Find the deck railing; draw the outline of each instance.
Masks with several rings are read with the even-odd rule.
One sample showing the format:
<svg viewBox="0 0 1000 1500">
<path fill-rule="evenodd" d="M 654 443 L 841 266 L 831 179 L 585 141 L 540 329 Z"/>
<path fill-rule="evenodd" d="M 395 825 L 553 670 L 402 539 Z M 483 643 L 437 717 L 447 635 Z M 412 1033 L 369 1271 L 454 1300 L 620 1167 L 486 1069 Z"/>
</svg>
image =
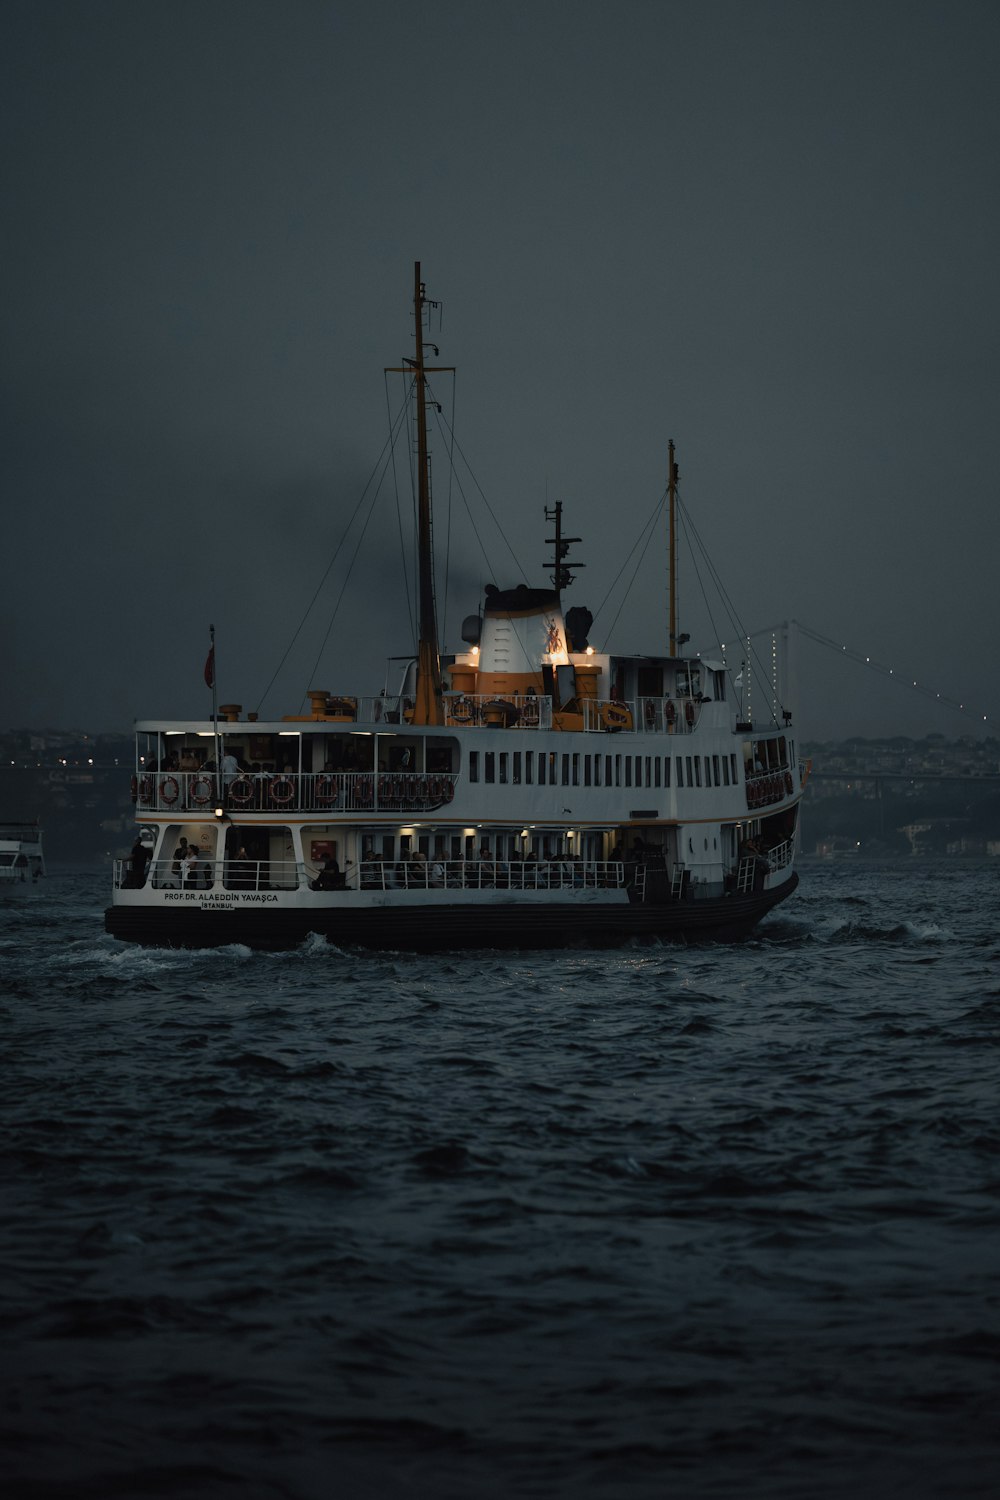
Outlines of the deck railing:
<svg viewBox="0 0 1000 1500">
<path fill-rule="evenodd" d="M 341 889 L 383 890 L 436 889 L 537 891 L 616 888 L 625 885 L 626 866 L 620 861 L 579 862 L 574 860 L 523 861 L 461 860 L 427 860 L 414 858 L 398 861 L 367 859 L 347 866 Z M 143 876 L 137 876 L 129 859 L 119 858 L 114 861 L 113 883 L 116 889 L 148 888 L 186 893 L 215 889 L 239 891 L 289 891 L 313 887 L 318 873 L 310 866 L 290 861 L 217 859 L 204 852 L 192 860 L 167 859 L 151 862 Z"/>
<path fill-rule="evenodd" d="M 385 890 L 414 889 L 489 889 L 538 891 L 621 887 L 625 882 L 625 865 L 619 861 L 583 861 L 554 859 L 545 861 L 443 860 L 421 858 L 398 861 L 371 859 L 362 861 L 359 868 L 361 888 Z"/>
<path fill-rule="evenodd" d="M 781 769 L 747 774 L 746 781 L 747 808 L 751 810 L 777 803 L 792 795 L 795 786 L 789 770 Z"/>
<path fill-rule="evenodd" d="M 286 812 L 379 811 L 426 812 L 446 806 L 453 800 L 457 775 L 401 772 L 340 772 L 219 775 L 214 772 L 159 771 L 146 773 L 137 780 L 136 801 L 138 811 L 198 813 L 210 818 L 217 807 L 225 811 L 281 813 Z"/>
<path fill-rule="evenodd" d="M 660 697 L 640 697 L 633 700 L 616 700 L 586 699 L 581 702 L 585 732 L 615 733 L 619 732 L 683 734 L 692 732 L 698 723 L 701 705 L 693 700 L 678 700 Z"/>
<path fill-rule="evenodd" d="M 445 721 L 449 727 L 493 727 L 534 730 L 550 728 L 552 723 L 552 701 L 550 697 L 516 693 L 484 695 L 446 693 L 444 697 Z"/>
</svg>

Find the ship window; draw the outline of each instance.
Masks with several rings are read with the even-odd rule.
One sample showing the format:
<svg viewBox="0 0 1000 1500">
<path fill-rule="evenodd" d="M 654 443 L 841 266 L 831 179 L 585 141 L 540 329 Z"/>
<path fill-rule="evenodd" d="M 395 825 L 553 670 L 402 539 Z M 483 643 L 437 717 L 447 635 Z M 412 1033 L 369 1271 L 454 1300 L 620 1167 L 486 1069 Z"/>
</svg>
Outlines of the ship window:
<svg viewBox="0 0 1000 1500">
<path fill-rule="evenodd" d="M 486 783 L 493 783 L 495 780 L 495 756 L 494 752 L 484 752 L 484 779 Z"/>
<path fill-rule="evenodd" d="M 722 766 L 724 781 L 724 785 L 730 785 L 730 779 L 728 756 L 722 756 Z"/>
<path fill-rule="evenodd" d="M 546 756 L 545 752 L 538 752 L 538 785 L 546 785 Z"/>
<path fill-rule="evenodd" d="M 605 758 L 605 780 L 604 785 L 610 787 L 612 784 L 612 756 L 608 754 Z"/>
<path fill-rule="evenodd" d="M 663 771 L 664 769 L 663 785 L 668 788 L 671 784 L 671 758 L 668 756 L 663 759 Z"/>
<path fill-rule="evenodd" d="M 720 776 L 720 758 L 717 754 L 713 756 L 714 777 L 715 783 L 717 786 L 721 785 Z"/>
<path fill-rule="evenodd" d="M 654 757 L 654 770 L 655 786 L 658 788 L 661 784 L 661 761 L 659 756 Z"/>
<path fill-rule="evenodd" d="M 683 762 L 683 758 L 679 754 L 676 758 L 677 770 L 677 787 L 684 787 Z"/>
<path fill-rule="evenodd" d="M 622 784 L 622 758 L 620 754 L 614 756 L 615 766 L 615 785 L 619 788 Z"/>
<path fill-rule="evenodd" d="M 694 756 L 694 763 L 695 785 L 699 787 L 702 785 L 701 766 L 701 756 Z"/>
<path fill-rule="evenodd" d="M 651 770 L 652 757 L 646 755 L 645 762 L 645 786 L 652 786 L 652 768 Z"/>
<path fill-rule="evenodd" d="M 600 787 L 602 784 L 602 756 L 599 754 L 594 756 L 594 785 Z"/>
<path fill-rule="evenodd" d="M 529 785 L 533 784 L 534 774 L 534 752 L 528 751 L 524 755 L 525 778 L 525 782 Z"/>
<path fill-rule="evenodd" d="M 468 771 L 469 777 L 469 781 L 473 783 L 478 782 L 479 778 L 479 751 L 469 751 L 469 767 Z"/>
<path fill-rule="evenodd" d="M 553 751 L 549 753 L 549 785 L 557 785 L 557 773 L 558 757 L 556 752 Z"/>
<path fill-rule="evenodd" d="M 584 756 L 584 785 L 589 788 L 592 783 L 592 759 L 589 754 Z"/>
<path fill-rule="evenodd" d="M 635 785 L 639 786 L 643 785 L 642 766 L 642 757 L 638 755 L 635 758 Z"/>
<path fill-rule="evenodd" d="M 625 756 L 625 787 L 631 787 L 632 783 L 632 756 Z"/>
<path fill-rule="evenodd" d="M 572 761 L 572 783 L 575 787 L 580 785 L 580 754 L 573 754 Z"/>
<path fill-rule="evenodd" d="M 512 777 L 514 784 L 520 784 L 521 780 L 521 752 L 513 752 L 512 757 Z"/>
<path fill-rule="evenodd" d="M 692 766 L 692 756 L 685 756 L 686 766 L 685 765 L 687 785 L 690 787 L 694 785 L 694 782 Z"/>
<path fill-rule="evenodd" d="M 734 751 L 730 755 L 732 782 L 733 785 L 739 785 L 738 779 L 736 755 Z"/>
<path fill-rule="evenodd" d="M 705 784 L 710 787 L 713 784 L 712 777 L 712 770 L 710 757 L 706 755 L 704 760 L 705 778 Z"/>
<path fill-rule="evenodd" d="M 508 780 L 508 763 L 509 757 L 508 752 L 501 752 L 499 755 L 499 780 L 501 784 L 506 784 Z"/>
<path fill-rule="evenodd" d="M 562 785 L 570 785 L 570 759 L 569 754 L 565 753 L 562 756 Z"/>
</svg>

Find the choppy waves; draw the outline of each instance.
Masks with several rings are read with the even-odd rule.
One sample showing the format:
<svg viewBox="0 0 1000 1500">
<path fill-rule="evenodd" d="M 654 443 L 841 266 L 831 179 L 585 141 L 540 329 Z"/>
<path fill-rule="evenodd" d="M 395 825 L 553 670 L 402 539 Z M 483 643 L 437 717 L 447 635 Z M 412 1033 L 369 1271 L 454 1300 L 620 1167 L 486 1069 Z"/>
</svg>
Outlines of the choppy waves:
<svg viewBox="0 0 1000 1500">
<path fill-rule="evenodd" d="M 740 948 L 636 945 L 617 953 L 368 955 L 309 942 L 285 956 L 232 948 L 193 954 L 129 948 L 100 934 L 103 879 L 51 878 L 36 908 L 3 913 L 4 1182 L 2 1323 L 6 1356 L 1 1480 L 8 1495 L 219 1497 L 549 1497 L 993 1495 L 1000 1480 L 994 1394 L 999 1348 L 1000 1134 L 996 1102 L 1000 1002 L 996 870 L 872 871 L 854 867 L 808 871 L 797 897 Z"/>
</svg>

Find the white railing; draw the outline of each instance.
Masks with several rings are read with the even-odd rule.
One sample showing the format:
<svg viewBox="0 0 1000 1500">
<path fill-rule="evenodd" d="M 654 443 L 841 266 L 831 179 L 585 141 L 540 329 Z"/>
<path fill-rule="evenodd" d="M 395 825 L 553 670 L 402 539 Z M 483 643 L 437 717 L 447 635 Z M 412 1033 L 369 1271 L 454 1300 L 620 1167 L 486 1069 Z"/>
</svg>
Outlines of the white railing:
<svg viewBox="0 0 1000 1500">
<path fill-rule="evenodd" d="M 146 773 L 138 779 L 136 802 L 138 811 L 200 813 L 211 819 L 217 807 L 227 811 L 259 812 L 390 811 L 429 811 L 448 805 L 453 798 L 457 775 L 408 772 L 325 772 L 300 775 L 290 773 L 223 775 L 212 772 L 159 771 Z"/>
<path fill-rule="evenodd" d="M 143 877 L 137 877 L 130 859 L 115 859 L 113 879 L 115 889 L 151 888 L 157 890 L 202 891 L 218 888 L 230 890 L 295 890 L 305 882 L 305 866 L 292 861 L 216 859 L 209 854 L 201 853 L 194 859 L 168 859 L 150 862 Z"/>
<path fill-rule="evenodd" d="M 358 869 L 361 889 L 397 890 L 404 889 L 493 889 L 530 891 L 617 888 L 625 884 L 625 865 L 620 861 L 583 862 L 573 859 L 537 861 L 531 860 L 437 860 L 412 857 L 401 861 L 370 859 L 362 861 Z M 346 878 L 353 885 L 351 869 Z"/>
<path fill-rule="evenodd" d="M 584 731 L 612 733 L 621 732 L 684 734 L 692 732 L 697 725 L 700 716 L 701 704 L 691 699 L 677 700 L 667 697 L 640 697 L 634 700 L 582 700 Z"/>
<path fill-rule="evenodd" d="M 584 862 L 570 859 L 538 861 L 446 860 L 411 859 L 396 861 L 369 859 L 347 867 L 342 888 L 352 890 L 399 890 L 444 888 L 470 890 L 496 889 L 522 891 L 621 888 L 626 882 L 626 867 L 622 861 Z M 113 879 L 115 889 L 146 888 L 187 892 L 217 890 L 277 891 L 311 888 L 317 874 L 311 867 L 290 861 L 216 859 L 204 854 L 192 860 L 159 860 L 149 865 L 143 878 L 136 878 L 130 859 L 115 859 Z"/>
<path fill-rule="evenodd" d="M 793 862 L 794 854 L 794 840 L 787 840 L 767 850 L 767 860 L 770 871 L 774 872 L 787 867 Z"/>
<path fill-rule="evenodd" d="M 503 694 L 485 695 L 446 693 L 444 697 L 446 725 L 457 727 L 492 727 L 526 729 L 548 729 L 552 723 L 552 702 L 550 697 L 530 694 Z"/>
<path fill-rule="evenodd" d="M 748 809 L 754 809 L 780 802 L 793 794 L 794 784 L 790 770 L 783 769 L 746 774 L 746 793 Z"/>
</svg>

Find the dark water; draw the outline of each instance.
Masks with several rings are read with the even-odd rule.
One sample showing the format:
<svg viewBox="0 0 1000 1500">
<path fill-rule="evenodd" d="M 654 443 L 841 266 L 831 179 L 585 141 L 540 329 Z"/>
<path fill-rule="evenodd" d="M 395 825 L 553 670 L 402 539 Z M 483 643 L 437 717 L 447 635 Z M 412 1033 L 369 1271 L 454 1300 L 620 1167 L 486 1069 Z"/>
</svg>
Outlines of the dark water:
<svg viewBox="0 0 1000 1500">
<path fill-rule="evenodd" d="M 290 955 L 175 954 L 129 948 L 103 936 L 104 875 L 53 876 L 29 908 L 0 916 L 3 993 L 2 1433 L 0 1487 L 8 1497 L 340 1497 L 983 1496 L 1000 1494 L 1000 943 L 1000 862 L 981 868 L 808 868 L 799 895 L 741 948 L 640 947 L 617 953 L 373 957 L 310 945 Z"/>
</svg>

